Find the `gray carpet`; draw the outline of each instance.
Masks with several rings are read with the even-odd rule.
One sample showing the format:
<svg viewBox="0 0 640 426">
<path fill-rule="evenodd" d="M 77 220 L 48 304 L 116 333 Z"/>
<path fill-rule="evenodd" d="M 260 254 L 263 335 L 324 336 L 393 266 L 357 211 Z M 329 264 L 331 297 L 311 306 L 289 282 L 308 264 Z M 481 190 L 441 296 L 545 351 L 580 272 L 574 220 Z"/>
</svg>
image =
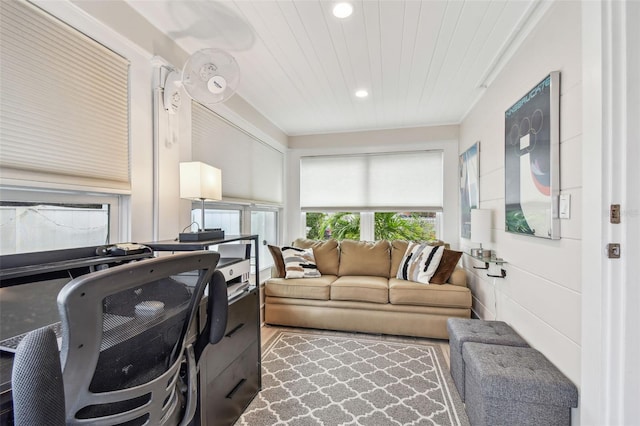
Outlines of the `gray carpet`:
<svg viewBox="0 0 640 426">
<path fill-rule="evenodd" d="M 464 408 L 455 389 L 440 348 L 429 344 L 393 342 L 363 335 L 345 337 L 301 332 L 281 331 L 274 337 L 263 355 L 263 388 L 235 425 L 259 426 L 264 425 L 294 425 L 298 426 L 325 425 L 469 425 Z"/>
</svg>

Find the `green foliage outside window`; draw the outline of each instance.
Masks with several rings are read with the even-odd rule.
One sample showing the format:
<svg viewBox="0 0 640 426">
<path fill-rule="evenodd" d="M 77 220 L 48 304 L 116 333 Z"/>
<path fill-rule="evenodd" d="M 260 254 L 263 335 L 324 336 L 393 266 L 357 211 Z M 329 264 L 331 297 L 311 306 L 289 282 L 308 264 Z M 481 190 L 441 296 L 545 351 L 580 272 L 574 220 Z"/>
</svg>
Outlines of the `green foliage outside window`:
<svg viewBox="0 0 640 426">
<path fill-rule="evenodd" d="M 322 227 L 324 219 L 326 215 L 325 213 L 309 212 L 306 215 L 306 220 L 307 238 L 316 239 L 324 239 L 319 236 L 322 236 L 324 231 Z"/>
<path fill-rule="evenodd" d="M 427 220 L 429 219 L 417 213 L 407 213 L 401 214 L 384 212 L 386 213 L 375 213 L 374 217 L 375 225 L 374 231 L 376 240 L 380 240 L 384 239 L 391 240 L 398 239 L 412 241 L 423 241 L 436 239 L 434 225 Z"/>
<path fill-rule="evenodd" d="M 413 241 L 422 241 L 435 239 L 434 213 L 411 213 L 377 212 L 374 215 L 374 234 L 376 240 L 387 239 L 401 239 Z M 360 214 L 348 212 L 329 213 L 307 213 L 307 238 L 314 239 L 326 239 L 333 238 L 339 240 L 347 239 L 360 240 Z"/>
</svg>

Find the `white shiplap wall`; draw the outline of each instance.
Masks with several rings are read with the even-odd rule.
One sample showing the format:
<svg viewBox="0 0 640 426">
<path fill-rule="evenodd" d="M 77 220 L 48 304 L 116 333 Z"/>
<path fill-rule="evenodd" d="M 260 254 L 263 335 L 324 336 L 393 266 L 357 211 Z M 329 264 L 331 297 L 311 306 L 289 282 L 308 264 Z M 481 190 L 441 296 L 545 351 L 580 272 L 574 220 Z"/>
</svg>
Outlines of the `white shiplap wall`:
<svg viewBox="0 0 640 426">
<path fill-rule="evenodd" d="M 582 127 L 581 11 L 579 2 L 558 2 L 554 4 L 487 90 L 484 96 L 460 124 L 460 153 L 477 141 L 481 140 L 480 169 L 480 207 L 493 210 L 492 242 L 484 246 L 495 250 L 498 256 L 508 261 L 506 279 L 491 279 L 481 270 L 473 270 L 473 261 L 465 255 L 464 260 L 474 298 L 473 307 L 475 314 L 484 319 L 498 319 L 509 323 L 534 347 L 542 352 L 579 387 L 581 368 L 581 255 L 582 151 L 581 147 Z M 561 72 L 561 146 L 560 150 L 561 194 L 571 194 L 571 218 L 561 220 L 561 239 L 555 241 L 506 233 L 504 227 L 504 111 L 550 72 L 556 70 Z M 462 239 L 461 246 L 471 247 L 469 240 Z"/>
</svg>

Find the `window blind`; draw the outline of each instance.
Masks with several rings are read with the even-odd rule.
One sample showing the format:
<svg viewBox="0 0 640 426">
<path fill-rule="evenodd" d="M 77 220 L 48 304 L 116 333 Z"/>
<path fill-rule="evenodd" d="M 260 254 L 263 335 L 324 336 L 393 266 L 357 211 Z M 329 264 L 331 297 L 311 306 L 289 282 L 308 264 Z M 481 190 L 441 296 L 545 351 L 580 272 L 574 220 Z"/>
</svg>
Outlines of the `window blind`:
<svg viewBox="0 0 640 426">
<path fill-rule="evenodd" d="M 352 155 L 302 157 L 300 164 L 300 202 L 303 211 L 374 211 L 414 209 L 437 211 L 442 210 L 443 196 L 443 159 L 441 151 L 415 151 L 410 152 Z"/>
<path fill-rule="evenodd" d="M 284 161 L 282 153 L 220 118 L 217 114 L 196 102 L 192 102 L 192 160 L 204 162 L 222 170 L 222 189 L 223 197 L 229 199 L 237 199 L 249 202 L 283 204 L 283 173 Z"/>
<path fill-rule="evenodd" d="M 70 26 L 25 1 L 0 1 L 0 91 L 0 164 L 2 178 L 37 183 L 41 186 L 55 187 L 59 184 L 130 190 L 129 153 L 128 61 Z"/>
</svg>

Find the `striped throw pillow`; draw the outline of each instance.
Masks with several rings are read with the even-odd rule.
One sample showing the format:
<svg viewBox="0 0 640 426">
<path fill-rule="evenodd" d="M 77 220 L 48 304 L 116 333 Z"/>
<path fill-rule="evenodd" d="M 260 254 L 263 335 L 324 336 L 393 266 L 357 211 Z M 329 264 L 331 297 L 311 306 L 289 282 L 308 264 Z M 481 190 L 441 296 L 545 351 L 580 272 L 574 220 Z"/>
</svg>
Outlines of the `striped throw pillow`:
<svg viewBox="0 0 640 426">
<path fill-rule="evenodd" d="M 282 247 L 282 256 L 284 261 L 286 274 L 285 279 L 300 278 L 309 278 L 320 277 L 321 275 L 317 268 L 312 248 L 304 249 L 293 247 Z"/>
<path fill-rule="evenodd" d="M 444 246 L 431 246 L 427 244 L 410 243 L 400 264 L 396 278 L 420 283 L 427 284 L 436 271 L 438 267 L 444 251 Z"/>
</svg>

